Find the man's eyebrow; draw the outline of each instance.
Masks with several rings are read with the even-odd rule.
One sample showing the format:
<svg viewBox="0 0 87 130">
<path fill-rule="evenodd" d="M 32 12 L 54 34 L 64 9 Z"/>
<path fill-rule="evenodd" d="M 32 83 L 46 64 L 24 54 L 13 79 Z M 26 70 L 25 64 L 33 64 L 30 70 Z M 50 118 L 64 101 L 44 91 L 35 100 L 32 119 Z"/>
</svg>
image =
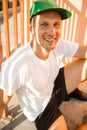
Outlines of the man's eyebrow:
<svg viewBox="0 0 87 130">
<path fill-rule="evenodd" d="M 47 22 L 51 20 L 51 21 L 60 22 L 62 23 L 62 20 L 54 19 L 40 19 L 41 22 Z"/>
</svg>

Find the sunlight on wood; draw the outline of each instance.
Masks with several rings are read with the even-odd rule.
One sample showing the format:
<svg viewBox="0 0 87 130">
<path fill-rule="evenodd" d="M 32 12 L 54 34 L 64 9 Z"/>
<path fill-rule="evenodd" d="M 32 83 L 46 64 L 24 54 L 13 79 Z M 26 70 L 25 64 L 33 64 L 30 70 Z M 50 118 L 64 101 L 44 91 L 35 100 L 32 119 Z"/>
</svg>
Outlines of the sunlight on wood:
<svg viewBox="0 0 87 130">
<path fill-rule="evenodd" d="M 67 0 L 70 2 L 80 11 L 81 11 L 82 7 L 82 0 Z"/>
</svg>

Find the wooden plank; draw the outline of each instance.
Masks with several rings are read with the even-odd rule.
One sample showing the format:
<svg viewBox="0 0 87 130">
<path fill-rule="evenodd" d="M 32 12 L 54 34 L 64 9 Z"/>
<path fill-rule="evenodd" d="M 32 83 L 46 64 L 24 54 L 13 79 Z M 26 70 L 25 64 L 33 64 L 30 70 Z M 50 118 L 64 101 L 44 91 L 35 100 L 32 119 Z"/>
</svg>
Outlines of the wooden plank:
<svg viewBox="0 0 87 130">
<path fill-rule="evenodd" d="M 0 30 L 0 68 L 1 70 L 1 65 L 3 61 L 3 55 L 2 44 L 1 31 L 1 27 Z"/>
<path fill-rule="evenodd" d="M 27 43 L 30 39 L 30 33 L 29 24 L 30 22 L 28 14 L 29 14 L 30 8 L 30 0 L 27 0 Z"/>
<path fill-rule="evenodd" d="M 14 30 L 14 49 L 15 51 L 18 47 L 18 30 L 17 17 L 17 1 L 15 0 L 12 1 L 13 14 L 13 18 Z"/>
<path fill-rule="evenodd" d="M 3 14 L 4 22 L 5 30 L 6 44 L 6 57 L 7 59 L 10 55 L 10 41 L 9 32 L 9 28 L 8 15 L 8 0 L 4 0 L 2 1 L 3 9 Z"/>
<path fill-rule="evenodd" d="M 24 45 L 24 0 L 20 0 L 20 11 L 21 23 L 21 45 Z"/>
</svg>

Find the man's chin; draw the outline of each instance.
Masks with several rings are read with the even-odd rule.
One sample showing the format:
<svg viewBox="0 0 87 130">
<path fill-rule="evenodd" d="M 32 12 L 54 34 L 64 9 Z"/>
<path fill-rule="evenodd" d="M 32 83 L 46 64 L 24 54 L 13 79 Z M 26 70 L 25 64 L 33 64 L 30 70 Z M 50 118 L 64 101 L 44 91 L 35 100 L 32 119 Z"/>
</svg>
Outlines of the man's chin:
<svg viewBox="0 0 87 130">
<path fill-rule="evenodd" d="M 48 50 L 49 52 L 55 49 L 55 46 L 48 48 Z"/>
</svg>

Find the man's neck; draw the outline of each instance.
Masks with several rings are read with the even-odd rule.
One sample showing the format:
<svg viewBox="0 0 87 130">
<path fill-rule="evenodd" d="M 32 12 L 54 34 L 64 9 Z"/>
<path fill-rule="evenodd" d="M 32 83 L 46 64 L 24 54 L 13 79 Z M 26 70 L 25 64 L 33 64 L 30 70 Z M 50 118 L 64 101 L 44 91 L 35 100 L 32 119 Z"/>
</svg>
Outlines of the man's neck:
<svg viewBox="0 0 87 130">
<path fill-rule="evenodd" d="M 49 57 L 49 53 L 50 52 L 46 51 L 46 49 L 39 47 L 36 43 L 36 45 L 31 42 L 30 41 L 30 45 L 33 51 L 37 57 L 43 60 L 45 60 Z"/>
</svg>

